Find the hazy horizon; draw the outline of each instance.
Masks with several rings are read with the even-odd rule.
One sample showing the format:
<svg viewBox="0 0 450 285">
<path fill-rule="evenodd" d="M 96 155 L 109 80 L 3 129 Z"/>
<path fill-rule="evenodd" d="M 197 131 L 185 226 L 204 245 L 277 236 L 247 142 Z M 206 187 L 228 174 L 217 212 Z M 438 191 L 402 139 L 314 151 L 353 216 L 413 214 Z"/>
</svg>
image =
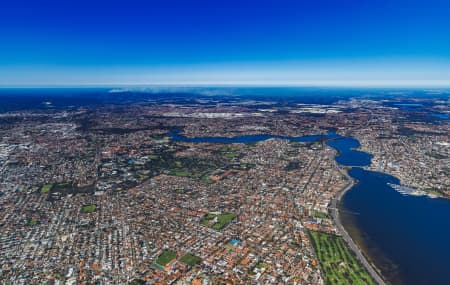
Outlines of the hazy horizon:
<svg viewBox="0 0 450 285">
<path fill-rule="evenodd" d="M 439 0 L 428 2 L 418 0 L 406 1 L 285 1 L 196 1 L 188 2 L 176 0 L 164 1 L 150 1 L 130 0 L 126 4 L 121 1 L 43 1 L 18 1 L 3 3 L 0 10 L 0 34 L 2 41 L 0 48 L 0 86 L 16 86 L 147 85 L 151 84 L 178 85 L 266 85 L 410 87 L 450 87 L 450 39 L 448 35 L 450 3 Z"/>
</svg>

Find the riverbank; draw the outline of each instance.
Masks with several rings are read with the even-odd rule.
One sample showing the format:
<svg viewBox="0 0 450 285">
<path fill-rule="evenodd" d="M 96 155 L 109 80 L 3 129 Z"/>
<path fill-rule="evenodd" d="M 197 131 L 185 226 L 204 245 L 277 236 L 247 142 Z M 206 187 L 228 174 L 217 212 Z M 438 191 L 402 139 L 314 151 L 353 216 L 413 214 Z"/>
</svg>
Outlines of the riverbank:
<svg viewBox="0 0 450 285">
<path fill-rule="evenodd" d="M 352 169 L 354 167 L 366 167 L 371 165 L 372 155 L 359 150 L 361 145 L 358 141 L 351 138 L 341 136 L 337 139 L 337 133 L 330 133 L 333 139 L 328 141 L 329 146 L 335 149 L 336 153 L 333 159 L 335 166 L 341 174 L 346 177 L 348 184 L 341 189 L 332 199 L 330 210 L 337 229 L 348 246 L 354 252 L 358 259 L 377 283 L 381 285 L 387 285 L 379 269 L 371 262 L 365 256 L 361 248 L 351 237 L 343 226 L 339 212 L 339 203 L 346 193 L 355 186 L 355 181 L 342 166 Z"/>
<path fill-rule="evenodd" d="M 376 281 L 371 276 L 353 252 L 348 246 L 342 237 L 332 234 L 325 233 L 320 231 L 309 231 L 309 236 L 317 254 L 317 255 L 323 275 L 328 285 L 333 285 L 352 284 L 377 285 Z M 345 270 L 343 270 L 343 264 L 345 264 Z"/>
<path fill-rule="evenodd" d="M 332 215 L 338 231 L 349 248 L 355 255 L 357 259 L 376 283 L 383 285 L 387 284 L 378 272 L 374 265 L 369 262 L 355 242 L 351 238 L 343 226 L 340 219 L 338 207 L 338 203 L 347 191 L 355 185 L 354 180 L 350 177 L 346 171 L 342 169 L 341 165 L 351 167 L 358 167 L 370 165 L 371 156 L 366 153 L 355 150 L 360 146 L 358 142 L 351 138 L 343 137 L 338 135 L 334 132 L 328 132 L 327 137 L 328 145 L 337 151 L 331 159 L 341 174 L 346 177 L 349 182 L 343 189 L 336 194 L 331 203 L 331 207 Z M 291 141 L 306 142 L 321 140 L 326 138 L 322 135 L 317 135 L 301 137 L 285 137 L 269 135 L 248 135 L 230 138 L 218 137 L 200 137 L 188 138 L 175 131 L 168 135 L 174 140 L 179 141 L 201 143 L 201 142 L 226 143 L 236 143 L 240 142 L 249 143 L 257 142 L 271 138 L 286 139 Z"/>
<path fill-rule="evenodd" d="M 329 132 L 326 139 L 319 137 L 322 141 L 327 141 L 327 145 L 335 149 L 331 158 L 343 175 L 348 179 L 349 183 L 330 200 L 331 210 L 337 231 L 342 234 L 350 248 L 358 257 L 364 267 L 379 284 L 414 285 L 439 284 L 450 284 L 450 275 L 448 275 L 448 258 L 450 254 L 450 220 L 446 218 L 450 215 L 450 201 L 446 199 L 407 195 L 394 190 L 389 184 L 400 184 L 399 180 L 389 174 L 367 170 L 371 163 L 371 154 L 362 151 L 358 151 L 359 143 L 356 139 L 339 135 L 334 132 Z M 171 139 L 192 142 L 249 143 L 278 137 L 269 135 L 257 136 L 243 136 L 230 139 L 216 138 L 195 138 L 189 139 L 180 135 Z M 284 137 L 290 141 L 307 142 L 314 141 L 314 137 Z"/>
<path fill-rule="evenodd" d="M 354 180 L 349 176 L 346 170 L 343 170 L 336 162 L 336 166 L 341 174 L 345 176 L 349 182 L 343 189 L 336 194 L 332 201 L 330 209 L 334 221 L 336 226 L 342 237 L 347 244 L 350 249 L 354 252 L 357 258 L 366 269 L 374 280 L 380 285 L 387 285 L 382 276 L 376 268 L 365 256 L 360 248 L 353 240 L 343 226 L 340 218 L 338 205 L 340 201 L 347 191 L 349 191 L 355 184 Z"/>
</svg>

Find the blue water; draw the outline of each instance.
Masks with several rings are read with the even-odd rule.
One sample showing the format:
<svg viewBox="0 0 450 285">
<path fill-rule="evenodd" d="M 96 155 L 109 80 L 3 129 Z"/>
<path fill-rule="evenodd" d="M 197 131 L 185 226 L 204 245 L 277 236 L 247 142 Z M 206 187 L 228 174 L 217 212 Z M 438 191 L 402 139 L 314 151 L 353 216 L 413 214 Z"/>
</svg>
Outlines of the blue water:
<svg viewBox="0 0 450 285">
<path fill-rule="evenodd" d="M 240 240 L 236 239 L 231 239 L 228 243 L 231 245 L 235 246 L 236 245 L 240 243 Z"/>
<path fill-rule="evenodd" d="M 399 108 L 399 109 L 407 111 L 412 110 L 418 110 L 424 107 L 422 104 L 410 103 L 396 103 L 398 104 L 393 104 L 394 106 Z"/>
<path fill-rule="evenodd" d="M 370 165 L 372 155 L 356 150 L 360 145 L 358 141 L 352 138 L 344 137 L 338 137 L 339 138 L 328 141 L 328 145 L 338 150 L 338 154 L 336 157 L 336 161 L 340 164 L 348 166 L 366 166 Z M 333 133 L 328 133 L 334 137 L 337 136 Z"/>
<path fill-rule="evenodd" d="M 365 243 L 369 246 L 369 255 L 373 257 L 376 263 L 377 259 L 386 258 L 399 267 L 395 269 L 389 268 L 389 264 L 378 264 L 386 276 L 396 284 L 450 284 L 450 201 L 443 199 L 433 199 L 425 197 L 404 196 L 386 185 L 387 182 L 398 183 L 398 179 L 388 175 L 364 170 L 360 168 L 353 168 L 348 174 L 359 181 L 343 198 L 342 202 L 345 209 L 359 214 L 353 216 L 353 221 L 362 234 Z M 377 256 L 381 251 L 382 256 Z"/>
<path fill-rule="evenodd" d="M 186 142 L 199 143 L 254 143 L 265 140 L 273 138 L 284 139 L 292 141 L 301 142 L 312 142 L 317 141 L 321 139 L 325 139 L 328 137 L 325 135 L 316 135 L 296 137 L 280 136 L 264 134 L 258 135 L 245 135 L 228 138 L 229 137 L 203 137 L 189 138 L 179 134 L 179 131 L 172 131 L 167 135 L 174 141 Z"/>
<path fill-rule="evenodd" d="M 396 284 L 450 284 L 450 200 L 442 199 L 432 199 L 427 197 L 405 196 L 389 187 L 387 183 L 399 184 L 399 180 L 391 175 L 365 170 L 360 167 L 352 167 L 348 174 L 359 182 L 343 196 L 342 205 L 347 213 L 356 213 L 347 216 L 348 220 L 343 222 L 354 224 L 360 232 L 359 236 L 366 245 L 366 249 L 374 261 L 391 283 Z M 339 151 L 339 155 L 335 158 L 341 164 L 351 166 L 365 166 L 370 165 L 370 155 L 366 153 L 352 150 L 360 145 L 355 139 L 343 138 L 327 143 Z"/>
<path fill-rule="evenodd" d="M 393 105 L 404 107 L 420 107 L 424 106 L 422 104 L 414 103 L 397 103 L 399 104 L 395 104 Z"/>
<path fill-rule="evenodd" d="M 432 113 L 428 116 L 435 118 L 444 120 L 448 120 L 449 119 L 449 115 L 445 113 Z"/>
<path fill-rule="evenodd" d="M 423 285 L 427 284 L 440 285 L 450 285 L 450 200 L 442 199 L 433 199 L 426 197 L 404 196 L 387 185 L 387 183 L 399 183 L 398 179 L 390 175 L 366 170 L 361 167 L 370 165 L 371 155 L 354 149 L 359 147 L 359 142 L 353 138 L 343 137 L 331 132 L 326 136 L 290 137 L 266 135 L 252 135 L 229 138 L 187 138 L 171 131 L 171 137 L 174 141 L 197 142 L 236 143 L 252 143 L 271 138 L 281 138 L 296 141 L 313 141 L 327 138 L 329 145 L 339 151 L 335 161 L 343 165 L 352 166 L 349 175 L 357 181 L 356 185 L 349 190 L 342 199 L 341 208 L 346 214 L 342 215 L 344 226 L 355 228 L 357 232 L 349 231 L 354 239 L 362 242 L 367 253 L 391 284 Z"/>
</svg>

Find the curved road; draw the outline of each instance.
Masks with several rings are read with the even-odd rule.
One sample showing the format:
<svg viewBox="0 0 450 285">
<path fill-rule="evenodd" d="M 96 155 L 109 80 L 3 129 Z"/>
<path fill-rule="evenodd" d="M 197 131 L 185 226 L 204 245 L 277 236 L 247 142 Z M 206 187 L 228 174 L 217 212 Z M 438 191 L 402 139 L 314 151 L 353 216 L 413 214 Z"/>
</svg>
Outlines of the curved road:
<svg viewBox="0 0 450 285">
<path fill-rule="evenodd" d="M 330 209 L 337 228 L 341 234 L 343 238 L 351 249 L 356 255 L 359 260 L 369 273 L 376 282 L 380 285 L 386 285 L 385 281 L 374 267 L 366 258 L 362 253 L 360 249 L 352 239 L 343 226 L 340 219 L 338 207 L 338 203 L 341 199 L 345 193 L 353 187 L 354 183 L 353 179 L 348 175 L 347 171 L 343 170 L 336 162 L 336 166 L 340 172 L 342 174 L 347 177 L 348 181 L 350 181 L 344 188 L 335 195 L 332 201 Z"/>
</svg>

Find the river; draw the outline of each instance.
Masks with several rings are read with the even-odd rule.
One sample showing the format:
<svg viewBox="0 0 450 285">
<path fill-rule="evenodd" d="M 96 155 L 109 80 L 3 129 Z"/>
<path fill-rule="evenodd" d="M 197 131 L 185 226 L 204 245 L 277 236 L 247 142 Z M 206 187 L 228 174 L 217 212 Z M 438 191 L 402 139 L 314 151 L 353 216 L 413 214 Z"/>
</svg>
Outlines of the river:
<svg viewBox="0 0 450 285">
<path fill-rule="evenodd" d="M 391 188 L 387 183 L 399 184 L 398 179 L 390 175 L 366 170 L 362 167 L 370 165 L 371 155 L 367 153 L 355 150 L 359 147 L 359 142 L 355 139 L 338 135 L 334 132 L 330 132 L 326 135 L 317 135 L 301 137 L 295 137 L 264 135 L 248 135 L 229 138 L 221 137 L 206 137 L 188 138 L 175 131 L 169 134 L 173 141 L 227 143 L 253 143 L 272 138 L 286 139 L 291 141 L 306 142 L 328 139 L 328 145 L 336 149 L 338 153 L 336 160 L 339 164 L 351 167 L 348 174 L 357 182 L 343 197 L 339 206 L 343 225 L 354 241 L 358 243 L 364 252 L 381 271 L 386 280 L 392 284 L 423 285 L 427 284 L 446 285 L 450 284 L 450 200 L 439 198 L 434 199 L 423 196 L 406 196 Z"/>
</svg>

